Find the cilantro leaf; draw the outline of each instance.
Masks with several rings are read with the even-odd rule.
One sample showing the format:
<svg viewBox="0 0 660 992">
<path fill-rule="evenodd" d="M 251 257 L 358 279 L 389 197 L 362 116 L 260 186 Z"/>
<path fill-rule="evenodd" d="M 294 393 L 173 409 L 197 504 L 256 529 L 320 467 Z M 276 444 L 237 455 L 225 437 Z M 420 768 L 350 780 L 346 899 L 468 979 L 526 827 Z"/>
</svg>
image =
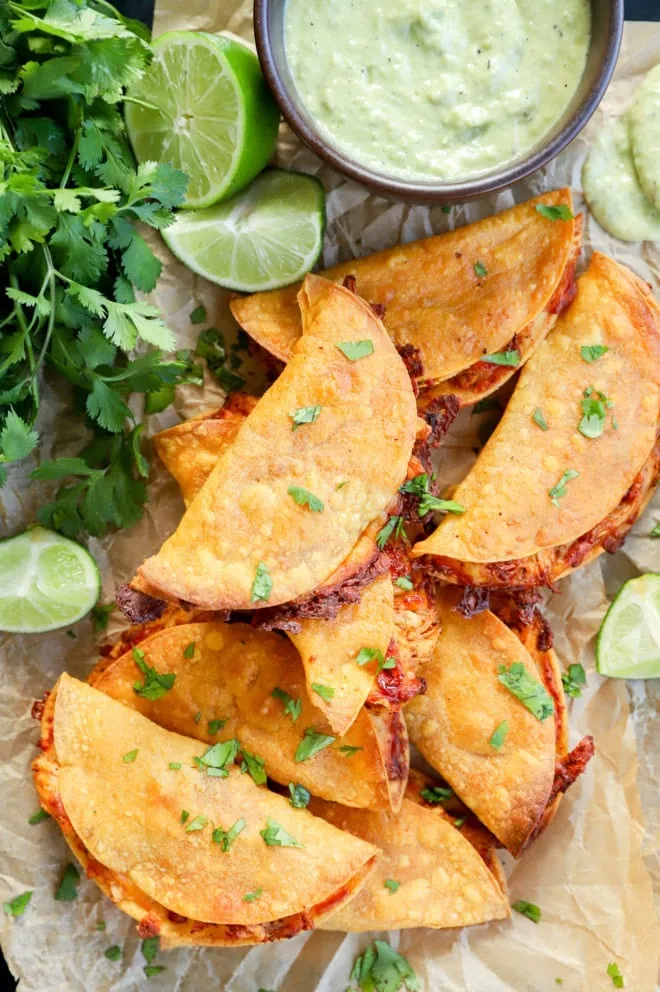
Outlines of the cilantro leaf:
<svg viewBox="0 0 660 992">
<path fill-rule="evenodd" d="M 379 532 L 376 539 L 377 547 L 382 550 L 389 539 L 393 536 L 398 539 L 403 533 L 403 516 L 391 516 L 383 527 Z"/>
<path fill-rule="evenodd" d="M 486 267 L 479 261 L 474 263 L 473 267 L 475 274 L 478 278 L 482 278 L 486 277 L 488 273 Z"/>
<path fill-rule="evenodd" d="M 581 407 L 583 416 L 578 425 L 579 432 L 585 437 L 592 439 L 600 437 L 604 432 L 607 409 L 613 404 L 600 392 L 594 392 L 591 388 L 586 391 L 581 403 Z"/>
<path fill-rule="evenodd" d="M 580 349 L 580 353 L 583 360 L 588 363 L 591 364 L 596 361 L 609 351 L 609 346 L 597 345 L 592 345 L 582 346 Z"/>
<path fill-rule="evenodd" d="M 200 831 L 204 829 L 208 822 L 207 816 L 199 814 L 185 826 L 185 832 L 187 833 Z"/>
<path fill-rule="evenodd" d="M 401 992 L 404 988 L 408 992 L 421 992 L 421 986 L 408 960 L 384 941 L 376 940 L 356 959 L 350 978 L 356 981 L 362 992 Z"/>
<path fill-rule="evenodd" d="M 33 895 L 33 891 L 29 890 L 15 897 L 11 900 L 3 903 L 3 908 L 6 913 L 13 917 L 20 917 L 25 911 Z"/>
<path fill-rule="evenodd" d="M 454 501 L 441 499 L 430 492 L 430 480 L 428 474 L 423 473 L 409 480 L 400 487 L 400 492 L 415 495 L 419 500 L 418 513 L 421 518 L 431 511 L 451 512 L 457 514 L 465 513 L 465 507 Z"/>
<path fill-rule="evenodd" d="M 190 315 L 190 320 L 193 325 L 196 325 L 204 323 L 207 321 L 207 311 L 203 305 L 198 305 L 192 312 Z"/>
<path fill-rule="evenodd" d="M 317 420 L 322 410 L 322 406 L 318 405 L 301 407 L 287 414 L 293 420 L 292 430 L 296 431 L 300 425 L 313 423 Z"/>
<path fill-rule="evenodd" d="M 246 821 L 242 818 L 235 821 L 228 831 L 224 831 L 222 828 L 218 827 L 213 830 L 212 837 L 213 843 L 220 845 L 222 851 L 227 852 L 234 841 L 246 827 Z"/>
<path fill-rule="evenodd" d="M 613 986 L 618 989 L 624 988 L 624 980 L 617 963 L 616 962 L 612 962 L 607 965 L 606 974 L 611 978 Z"/>
<path fill-rule="evenodd" d="M 390 894 L 396 893 L 401 884 L 400 882 L 392 879 L 386 879 L 384 882 L 384 887 L 390 890 Z"/>
<path fill-rule="evenodd" d="M 518 900 L 512 904 L 512 909 L 525 916 L 533 922 L 538 924 L 541 919 L 541 911 L 539 907 L 533 904 L 523 900 Z"/>
<path fill-rule="evenodd" d="M 656 538 L 660 538 L 660 522 L 657 522 L 653 527 L 649 533 L 649 537 L 654 539 Z"/>
<path fill-rule="evenodd" d="M 49 813 L 41 807 L 38 811 L 31 815 L 27 822 L 31 825 L 35 825 L 40 823 L 51 818 Z"/>
<path fill-rule="evenodd" d="M 271 818 L 267 818 L 267 827 L 259 832 L 267 846 L 297 847 L 302 848 L 302 844 L 293 838 L 291 834 L 283 827 Z"/>
<path fill-rule="evenodd" d="M 454 793 L 451 788 L 439 786 L 425 787 L 420 790 L 420 797 L 427 803 L 431 805 L 437 805 L 452 798 Z"/>
<path fill-rule="evenodd" d="M 564 204 L 550 206 L 543 204 L 537 204 L 535 208 L 539 214 L 545 218 L 552 221 L 556 221 L 560 220 L 565 221 L 574 219 L 574 215 L 568 205 Z"/>
<path fill-rule="evenodd" d="M 336 737 L 320 733 L 311 728 L 306 728 L 303 737 L 298 746 L 295 753 L 294 760 L 298 762 L 306 761 L 335 742 Z"/>
<path fill-rule="evenodd" d="M 269 569 L 263 561 L 260 561 L 257 566 L 251 590 L 251 603 L 262 601 L 267 602 L 270 598 L 273 584 Z"/>
<path fill-rule="evenodd" d="M 249 773 L 256 785 L 262 785 L 266 783 L 267 779 L 267 775 L 265 771 L 265 760 L 259 756 L 252 753 L 244 748 L 241 751 L 243 759 L 241 770 Z"/>
<path fill-rule="evenodd" d="M 491 747 L 495 750 L 499 751 L 503 745 L 509 730 L 509 726 L 507 721 L 502 721 L 495 729 L 489 741 Z"/>
<path fill-rule="evenodd" d="M 311 511 L 316 512 L 322 512 L 324 509 L 324 502 L 308 490 L 302 487 L 296 486 L 289 486 L 287 492 L 298 506 L 308 506 Z"/>
<path fill-rule="evenodd" d="M 377 660 L 379 664 L 384 664 L 385 659 L 381 650 L 373 648 L 365 647 L 361 648 L 356 657 L 356 662 L 359 666 L 363 666 L 374 660 Z"/>
<path fill-rule="evenodd" d="M 120 945 L 113 945 L 104 950 L 104 956 L 109 960 L 114 962 L 120 960 L 122 956 L 122 951 Z"/>
<path fill-rule="evenodd" d="M 162 270 L 162 264 L 141 236 L 137 234 L 133 234 L 129 245 L 123 253 L 121 261 L 122 267 L 127 278 L 140 290 L 144 292 L 151 292 L 155 287 Z"/>
<path fill-rule="evenodd" d="M 290 804 L 295 808 L 306 808 L 310 802 L 311 796 L 310 792 L 302 785 L 295 783 L 289 783 L 288 787 L 290 795 Z"/>
<path fill-rule="evenodd" d="M 145 678 L 143 682 L 136 681 L 133 686 L 134 692 L 139 696 L 152 701 L 159 699 L 172 689 L 176 678 L 175 673 L 160 673 L 154 668 L 147 664 L 144 653 L 141 649 L 134 647 L 132 651 L 133 660 Z"/>
<path fill-rule="evenodd" d="M 586 674 L 584 668 L 579 662 L 575 664 L 570 664 L 567 671 L 561 676 L 564 689 L 567 695 L 573 698 L 577 698 L 581 696 L 583 687 L 586 685 Z"/>
<path fill-rule="evenodd" d="M 534 422 L 544 431 L 549 430 L 549 426 L 541 409 L 537 407 L 534 412 L 533 417 Z"/>
<path fill-rule="evenodd" d="M 322 698 L 327 701 L 333 698 L 335 694 L 335 689 L 318 683 L 312 683 L 311 685 L 312 691 L 319 695 Z"/>
<path fill-rule="evenodd" d="M 91 393 L 87 396 L 86 406 L 88 414 L 93 420 L 97 420 L 101 427 L 113 433 L 119 433 L 123 431 L 126 420 L 132 418 L 132 412 L 117 393 L 98 377 L 95 377 Z"/>
<path fill-rule="evenodd" d="M 401 576 L 395 579 L 394 583 L 397 587 L 402 589 L 406 591 L 410 591 L 414 589 L 413 583 L 409 577 L 405 576 Z"/>
<path fill-rule="evenodd" d="M 483 355 L 480 360 L 485 363 L 510 367 L 516 367 L 520 364 L 521 356 L 518 350 L 513 349 L 502 352 L 499 352 Z"/>
<path fill-rule="evenodd" d="M 295 699 L 279 687 L 275 687 L 271 693 L 271 697 L 279 700 L 284 704 L 284 713 L 290 715 L 293 722 L 297 720 L 301 713 L 302 709 L 302 701 L 299 697 Z"/>
<path fill-rule="evenodd" d="M 145 938 L 141 944 L 141 952 L 148 965 L 151 964 L 155 959 L 160 950 L 160 938 L 157 936 Z"/>
<path fill-rule="evenodd" d="M 341 745 L 338 749 L 340 753 L 348 757 L 352 757 L 356 753 L 365 749 L 361 746 Z"/>
<path fill-rule="evenodd" d="M 374 353 L 374 346 L 371 339 L 363 339 L 365 340 L 349 341 L 336 344 L 337 349 L 341 351 L 344 356 L 351 361 L 356 361 L 369 356 Z"/>
<path fill-rule="evenodd" d="M 250 902 L 257 900 L 263 893 L 263 888 L 260 887 L 252 892 L 246 893 L 243 897 L 243 901 Z"/>
<path fill-rule="evenodd" d="M 224 778 L 228 773 L 225 767 L 234 762 L 240 748 L 239 741 L 233 738 L 226 741 L 217 743 L 211 746 L 200 756 L 195 759 L 195 763 L 200 767 L 222 771 Z"/>
<path fill-rule="evenodd" d="M 10 409 L 6 416 L 0 436 L 0 461 L 16 461 L 25 457 L 34 450 L 38 442 L 38 434 L 16 414 L 14 410 Z"/>
<path fill-rule="evenodd" d="M 74 864 L 68 863 L 66 867 L 61 881 L 54 898 L 59 901 L 72 901 L 77 899 L 78 893 L 77 888 L 80 878 L 80 872 Z"/>
<path fill-rule="evenodd" d="M 531 713 L 541 722 L 551 716 L 554 712 L 554 703 L 544 686 L 527 671 L 522 663 L 516 661 L 507 668 L 503 665 L 498 666 L 498 680 L 512 695 L 516 696 Z"/>
</svg>

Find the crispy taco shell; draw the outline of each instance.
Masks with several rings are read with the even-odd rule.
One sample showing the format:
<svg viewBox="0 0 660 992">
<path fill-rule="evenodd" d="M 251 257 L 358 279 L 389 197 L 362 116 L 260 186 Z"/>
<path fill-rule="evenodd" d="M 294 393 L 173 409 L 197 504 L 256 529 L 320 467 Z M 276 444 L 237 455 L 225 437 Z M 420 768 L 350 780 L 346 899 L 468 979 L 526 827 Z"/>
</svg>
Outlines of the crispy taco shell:
<svg viewBox="0 0 660 992">
<path fill-rule="evenodd" d="M 437 384 L 469 369 L 485 355 L 504 350 L 516 335 L 525 336 L 525 356 L 550 329 L 570 290 L 564 275 L 574 267 L 579 231 L 577 220 L 554 222 L 545 218 L 536 210 L 536 206 L 572 205 L 570 190 L 562 188 L 461 229 L 352 260 L 327 270 L 324 275 L 331 280 L 355 279 L 359 294 L 371 303 L 386 305 L 384 323 L 397 347 L 416 354 L 416 379 L 423 385 Z M 259 344 L 284 361 L 290 360 L 303 329 L 295 300 L 299 285 L 233 300 L 230 306 L 237 321 Z M 488 274 L 481 278 L 474 269 L 479 262 Z M 497 376 L 513 374 L 511 368 Z"/>
<path fill-rule="evenodd" d="M 416 407 L 410 379 L 385 330 L 369 306 L 351 292 L 318 277 L 308 276 L 298 297 L 305 331 L 288 366 L 252 411 L 194 499 L 178 527 L 156 555 L 144 562 L 131 586 L 144 592 L 217 610 L 255 609 L 284 603 L 313 592 L 341 568 L 347 576 L 355 570 L 350 557 L 369 526 L 381 518 L 405 476 L 416 433 Z M 323 407 L 317 420 L 293 431 L 292 411 L 312 405 Z M 348 359 L 338 345 L 370 341 L 373 352 L 355 360 Z M 300 487 L 323 502 L 321 513 L 295 501 L 289 488 Z M 258 570 L 267 569 L 273 587 L 253 586 Z"/>
<path fill-rule="evenodd" d="M 438 598 L 438 611 L 442 628 L 432 660 L 419 670 L 426 683 L 426 694 L 413 699 L 404 710 L 411 740 L 434 769 L 440 773 L 485 826 L 517 857 L 544 815 L 552 792 L 556 759 L 566 751 L 565 704 L 560 676 L 550 647 L 543 645 L 536 661 L 513 630 L 487 609 L 468 619 L 455 610 L 461 600 L 459 590 L 443 589 Z M 543 683 L 553 700 L 555 712 L 540 722 L 498 679 L 498 668 L 520 662 L 531 676 Z M 505 720 L 509 729 L 499 751 L 489 744 L 494 731 Z M 537 653 L 538 631 L 531 630 L 527 644 Z"/>
<path fill-rule="evenodd" d="M 163 630 L 138 643 L 147 663 L 161 674 L 176 674 L 173 688 L 159 699 L 150 700 L 136 694 L 133 687 L 140 674 L 131 651 L 102 660 L 89 677 L 91 685 L 143 714 L 161 727 L 209 743 L 235 738 L 264 761 L 267 774 L 282 785 L 298 782 L 315 795 L 334 798 L 347 806 L 395 809 L 400 806 L 408 770 L 408 741 L 404 720 L 362 707 L 345 735 L 307 760 L 295 761 L 295 754 L 307 728 L 332 736 L 323 712 L 316 707 L 316 694 L 309 695 L 300 659 L 293 645 L 280 635 L 236 623 L 209 622 L 177 625 Z M 299 703 L 300 712 L 296 719 L 285 708 L 285 700 L 271 694 L 277 689 Z M 217 728 L 212 721 L 225 721 Z"/>
<path fill-rule="evenodd" d="M 142 935 L 160 934 L 168 944 L 239 944 L 264 942 L 314 927 L 340 903 L 351 897 L 370 872 L 378 853 L 375 847 L 346 835 L 260 786 L 234 767 L 225 778 L 207 776 L 192 762 L 203 750 L 198 742 L 165 730 L 88 685 L 63 675 L 47 702 L 42 719 L 42 754 L 34 763 L 35 780 L 42 804 L 59 823 L 71 848 L 100 887 L 124 911 L 139 920 Z M 270 818 L 289 832 L 302 847 L 267 846 L 260 833 Z M 214 826 L 228 829 L 241 818 L 246 825 L 226 853 L 210 839 Z M 188 825 L 199 815 L 207 817 L 204 828 L 188 832 L 181 819 L 184 810 L 189 812 Z M 138 752 L 133 761 L 122 760 L 134 750 Z M 244 895 L 257 892 L 259 896 L 247 901 Z M 169 762 L 181 765 L 172 771 Z"/>
<path fill-rule="evenodd" d="M 613 550 L 647 503 L 656 480 L 658 463 L 657 437 L 660 387 L 660 313 L 648 287 L 623 266 L 595 252 L 588 272 L 579 279 L 578 297 L 522 372 L 503 417 L 466 479 L 457 488 L 452 497 L 466 508 L 462 515 L 447 515 L 435 532 L 413 547 L 413 556 L 432 556 L 434 569 L 444 580 L 471 585 L 531 586 L 550 582 L 605 550 Z M 604 394 L 608 403 L 603 434 L 590 439 L 578 431 L 586 390 Z M 600 344 L 610 350 L 590 364 L 582 357 L 581 348 Z M 554 502 L 551 498 L 564 472 L 580 473 L 569 480 Z M 532 419 L 536 410 L 541 410 L 549 429 L 543 431 Z"/>
<path fill-rule="evenodd" d="M 420 790 L 435 783 L 419 773 L 413 773 L 399 814 L 348 809 L 332 802 L 313 800 L 310 807 L 314 813 L 343 830 L 381 847 L 383 855 L 372 875 L 352 902 L 335 913 L 321 925 L 322 929 L 352 932 L 420 927 L 444 928 L 459 927 L 507 918 L 510 914 L 503 873 L 495 852 L 496 839 L 472 818 L 458 829 L 456 814 L 449 815 L 441 806 L 428 806 L 420 796 Z M 398 884 L 395 892 L 386 882 Z"/>
</svg>

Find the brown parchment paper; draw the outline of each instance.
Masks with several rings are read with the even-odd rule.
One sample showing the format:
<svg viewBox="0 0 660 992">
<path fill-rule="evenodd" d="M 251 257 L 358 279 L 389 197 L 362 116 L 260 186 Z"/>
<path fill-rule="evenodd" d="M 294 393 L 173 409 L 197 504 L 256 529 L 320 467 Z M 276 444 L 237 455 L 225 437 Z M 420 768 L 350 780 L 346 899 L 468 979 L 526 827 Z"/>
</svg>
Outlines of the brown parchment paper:
<svg viewBox="0 0 660 992">
<path fill-rule="evenodd" d="M 570 705 L 571 744 L 588 731 L 596 737 L 597 756 L 563 802 L 554 823 L 517 865 L 507 860 L 511 897 L 539 904 L 543 915 L 539 926 L 514 913 L 513 920 L 460 931 L 413 930 L 386 935 L 410 959 L 425 992 L 597 992 L 613 988 L 605 968 L 616 960 L 630 992 L 654 992 L 659 941 L 651 879 L 657 879 L 660 841 L 658 684 L 601 679 L 594 671 L 593 640 L 607 605 L 607 593 L 640 570 L 660 570 L 660 542 L 647 538 L 654 521 L 660 520 L 660 496 L 656 498 L 621 552 L 564 580 L 546 605 L 562 664 L 582 661 L 588 674 L 588 689 Z M 29 638 L 1 636 L 2 690 L 0 694 L 0 853 L 0 901 L 34 888 L 31 904 L 21 919 L 0 918 L 1 945 L 22 992 L 133 990 L 148 986 L 134 924 L 101 896 L 92 882 L 83 880 L 75 903 L 56 902 L 53 896 L 69 854 L 52 821 L 29 827 L 27 819 L 38 807 L 29 772 L 39 732 L 30 715 L 31 702 L 49 688 L 63 669 L 83 679 L 95 661 L 97 648 L 88 620 L 76 625 L 74 640 L 63 631 Z M 323 260 L 326 264 L 465 224 L 557 185 L 571 184 L 581 206 L 580 172 L 588 142 L 605 120 L 625 107 L 641 74 L 660 61 L 660 25 L 628 23 L 616 77 L 597 115 L 582 136 L 549 167 L 511 190 L 450 210 L 390 203 L 343 179 L 321 163 L 282 128 L 277 162 L 320 176 L 327 192 L 328 223 Z M 316 933 L 253 949 L 173 951 L 158 956 L 167 969 L 149 982 L 164 992 L 285 990 L 289 992 L 345 992 L 353 962 L 372 936 Z M 173 527 L 183 508 L 174 483 L 155 469 L 147 515 L 132 531 L 89 545 L 102 571 L 105 602 Z M 181 347 L 193 345 L 200 328 L 190 326 L 189 313 L 203 302 L 211 323 L 230 336 L 235 333 L 224 292 L 205 283 L 171 258 L 162 245 L 158 249 L 167 266 L 153 299 L 162 307 Z M 159 0 L 154 35 L 173 29 L 227 30 L 251 39 L 251 4 L 234 0 Z M 0 537 L 16 533 L 33 520 L 46 491 L 28 482 L 29 464 L 18 467 L 0 494 Z M 40 425 L 44 438 L 40 457 L 69 453 L 85 434 L 63 398 L 47 391 Z M 585 242 L 626 263 L 660 291 L 660 245 L 625 245 L 611 238 L 588 217 Z M 438 469 L 447 484 L 461 478 L 472 463 L 476 432 L 486 416 L 463 413 L 440 452 Z M 222 393 L 208 376 L 205 390 L 190 386 L 180 391 L 175 408 L 151 419 L 149 433 L 222 401 Z M 108 962 L 102 951 L 116 943 L 124 949 L 122 962 Z M 259 388 L 260 370 L 251 370 L 248 385 Z M 104 933 L 94 929 L 100 920 L 107 922 Z"/>
</svg>

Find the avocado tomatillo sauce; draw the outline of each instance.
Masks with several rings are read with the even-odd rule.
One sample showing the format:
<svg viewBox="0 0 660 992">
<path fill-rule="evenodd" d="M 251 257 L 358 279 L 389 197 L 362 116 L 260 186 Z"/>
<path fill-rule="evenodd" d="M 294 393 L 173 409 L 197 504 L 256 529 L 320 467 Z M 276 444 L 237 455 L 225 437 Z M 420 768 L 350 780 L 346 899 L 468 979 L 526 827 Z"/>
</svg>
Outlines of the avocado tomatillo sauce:
<svg viewBox="0 0 660 992">
<path fill-rule="evenodd" d="M 454 180 L 468 178 L 511 162 L 532 148 L 557 123 L 572 100 L 585 67 L 590 37 L 590 0 L 331 0 L 286 0 L 284 35 L 287 60 L 300 97 L 329 142 L 363 165 L 391 176 L 419 180 Z"/>
</svg>

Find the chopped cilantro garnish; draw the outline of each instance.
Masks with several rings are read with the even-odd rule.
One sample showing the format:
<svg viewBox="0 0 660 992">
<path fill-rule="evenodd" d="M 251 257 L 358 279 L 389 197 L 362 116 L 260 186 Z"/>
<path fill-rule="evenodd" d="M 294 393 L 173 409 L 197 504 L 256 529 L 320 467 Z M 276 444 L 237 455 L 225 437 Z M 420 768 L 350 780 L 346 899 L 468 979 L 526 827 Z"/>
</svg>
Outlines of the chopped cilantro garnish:
<svg viewBox="0 0 660 992">
<path fill-rule="evenodd" d="M 141 952 L 148 965 L 151 964 L 155 959 L 160 950 L 160 936 L 152 936 L 144 939 L 141 944 Z"/>
<path fill-rule="evenodd" d="M 166 970 L 167 970 L 166 966 L 158 965 L 146 965 L 143 969 L 145 976 L 148 978 L 154 977 Z"/>
<path fill-rule="evenodd" d="M 385 670 L 390 670 L 396 668 L 397 664 L 397 659 L 392 655 L 386 657 L 384 661 L 379 661 L 378 666 L 378 672 Z"/>
<path fill-rule="evenodd" d="M 299 698 L 293 698 L 285 691 L 278 687 L 274 687 L 270 697 L 277 699 L 283 703 L 285 714 L 290 715 L 293 722 L 297 720 L 301 713 L 302 709 L 302 700 Z"/>
<path fill-rule="evenodd" d="M 657 522 L 649 533 L 649 538 L 660 538 L 660 522 Z"/>
<path fill-rule="evenodd" d="M 565 221 L 572 220 L 574 216 L 569 206 L 565 204 L 555 205 L 550 206 L 543 204 L 537 204 L 536 207 L 537 212 L 547 219 L 552 221 L 556 221 L 560 220 Z"/>
<path fill-rule="evenodd" d="M 431 511 L 451 512 L 457 514 L 465 513 L 465 508 L 460 504 L 454 501 L 441 499 L 430 492 L 430 482 L 428 474 L 423 473 L 410 480 L 400 487 L 400 492 L 415 495 L 419 500 L 418 513 L 421 518 Z"/>
<path fill-rule="evenodd" d="M 135 760 L 139 752 L 139 748 L 126 753 L 122 757 L 122 763 L 133 763 Z"/>
<path fill-rule="evenodd" d="M 592 439 L 600 437 L 604 431 L 607 409 L 613 405 L 602 392 L 595 392 L 592 388 L 586 392 L 581 402 L 582 417 L 578 425 L 579 432 L 585 437 Z"/>
<path fill-rule="evenodd" d="M 117 606 L 114 602 L 107 605 L 102 605 L 96 604 L 91 611 L 91 617 L 94 633 L 100 633 L 107 629 L 110 616 Z"/>
<path fill-rule="evenodd" d="M 181 763 L 177 762 L 170 762 L 167 767 L 171 770 L 180 770 L 182 766 L 181 767 Z"/>
<path fill-rule="evenodd" d="M 3 908 L 6 913 L 13 917 L 20 917 L 25 911 L 33 895 L 33 890 L 29 890 L 24 892 L 13 899 L 3 903 Z"/>
<path fill-rule="evenodd" d="M 566 694 L 571 697 L 576 698 L 581 696 L 583 687 L 586 685 L 586 674 L 582 664 L 578 663 L 569 665 L 567 672 L 563 673 L 561 677 Z"/>
<path fill-rule="evenodd" d="M 212 833 L 212 839 L 213 843 L 220 845 L 222 851 L 227 852 L 234 841 L 246 827 L 246 821 L 241 818 L 236 820 L 230 829 L 226 831 L 219 827 L 215 828 Z"/>
<path fill-rule="evenodd" d="M 50 814 L 44 809 L 40 808 L 40 809 L 29 817 L 28 821 L 29 825 L 35 825 L 40 823 L 50 818 Z"/>
<path fill-rule="evenodd" d="M 398 587 L 406 591 L 410 591 L 414 588 L 413 583 L 409 577 L 405 576 L 401 576 L 395 579 L 394 584 Z"/>
<path fill-rule="evenodd" d="M 309 759 L 335 742 L 336 737 L 316 732 L 313 728 L 306 728 L 303 739 L 300 742 L 296 750 L 294 760 L 298 763 Z"/>
<path fill-rule="evenodd" d="M 267 818 L 267 827 L 259 832 L 267 846 L 297 847 L 302 849 L 303 845 L 292 837 L 285 828 L 270 818 Z"/>
<path fill-rule="evenodd" d="M 345 480 L 336 485 L 336 491 L 340 490 L 348 484 L 348 480 Z"/>
<path fill-rule="evenodd" d="M 553 701 L 543 685 L 531 675 L 527 671 L 521 662 L 515 662 L 508 669 L 503 665 L 498 666 L 498 681 L 513 695 L 520 700 L 523 704 L 539 721 L 543 721 L 554 713 L 554 706 Z"/>
<path fill-rule="evenodd" d="M 586 346 L 581 346 L 580 353 L 584 361 L 590 364 L 596 361 L 609 351 L 609 347 L 601 345 L 590 345 Z"/>
<path fill-rule="evenodd" d="M 227 765 L 233 762 L 240 748 L 240 744 L 234 737 L 226 741 L 217 743 L 208 748 L 202 755 L 194 759 L 196 764 L 200 766 L 222 772 L 221 777 L 225 777 L 228 773 L 226 769 Z"/>
<path fill-rule="evenodd" d="M 501 407 L 499 400 L 495 397 L 486 397 L 477 402 L 472 409 L 472 414 L 474 415 L 492 411 L 500 411 Z"/>
<path fill-rule="evenodd" d="M 457 818 L 452 822 L 454 822 L 454 826 L 458 829 L 460 829 L 465 822 L 466 818 L 465 816 Z"/>
<path fill-rule="evenodd" d="M 120 960 L 122 956 L 122 951 L 119 945 L 113 945 L 107 948 L 104 952 L 104 956 L 109 960 L 114 962 Z"/>
<path fill-rule="evenodd" d="M 304 808 L 308 806 L 311 796 L 310 792 L 302 785 L 295 783 L 289 783 L 288 787 L 290 795 L 290 804 L 295 808 Z"/>
<path fill-rule="evenodd" d="M 190 322 L 194 325 L 205 323 L 207 320 L 207 313 L 205 308 L 203 305 L 199 305 L 191 312 L 190 317 Z"/>
<path fill-rule="evenodd" d="M 362 992 L 401 992 L 404 988 L 408 992 L 421 992 L 421 985 L 407 959 L 384 941 L 376 940 L 356 960 L 350 977 L 357 983 Z"/>
<path fill-rule="evenodd" d="M 184 658 L 189 659 L 193 658 L 195 650 L 195 642 L 190 642 L 184 650 L 183 653 Z"/>
<path fill-rule="evenodd" d="M 479 261 L 472 266 L 477 277 L 480 278 L 486 277 L 488 273 L 486 267 Z"/>
<path fill-rule="evenodd" d="M 377 536 L 376 541 L 378 548 L 382 550 L 392 535 L 397 539 L 404 533 L 403 528 L 403 516 L 390 516 L 387 522 L 379 532 Z"/>
<path fill-rule="evenodd" d="M 260 887 L 252 892 L 247 893 L 243 896 L 243 900 L 247 902 L 253 902 L 261 896 L 263 892 L 263 888 Z"/>
<path fill-rule="evenodd" d="M 373 340 L 367 339 L 366 340 L 350 341 L 339 343 L 336 346 L 346 358 L 352 361 L 358 360 L 373 354 L 374 350 Z"/>
<path fill-rule="evenodd" d="M 194 720 L 195 724 L 199 724 L 201 720 L 201 715 L 202 717 L 201 711 L 197 711 L 194 716 Z"/>
<path fill-rule="evenodd" d="M 188 810 L 183 809 L 180 815 L 180 822 L 181 824 L 185 824 L 189 818 L 190 814 Z"/>
<path fill-rule="evenodd" d="M 308 506 L 312 512 L 322 512 L 324 509 L 324 502 L 308 490 L 302 487 L 296 486 L 290 486 L 287 490 L 288 494 L 292 497 L 293 501 L 299 506 Z"/>
<path fill-rule="evenodd" d="M 549 426 L 541 409 L 537 407 L 534 412 L 533 417 L 534 422 L 544 431 L 549 430 Z"/>
<path fill-rule="evenodd" d="M 312 692 L 313 691 L 327 701 L 333 698 L 335 694 L 335 690 L 334 688 L 317 683 L 311 683 Z"/>
<path fill-rule="evenodd" d="M 567 488 L 567 483 L 572 480 L 578 478 L 580 473 L 572 469 L 565 470 L 560 479 L 555 485 L 548 490 L 548 494 L 553 504 L 558 508 L 560 508 L 559 500 L 563 498 L 566 494 Z"/>
<path fill-rule="evenodd" d="M 224 726 L 228 721 L 225 719 L 214 719 L 207 722 L 208 735 L 213 736 L 219 732 Z"/>
<path fill-rule="evenodd" d="M 80 872 L 74 864 L 68 863 L 66 867 L 60 884 L 55 894 L 55 899 L 59 901 L 73 901 L 78 897 L 77 886 L 80 879 Z"/>
<path fill-rule="evenodd" d="M 287 415 L 293 420 L 292 430 L 296 431 L 300 425 L 314 423 L 318 418 L 322 409 L 320 405 L 303 407 L 298 408 Z"/>
<path fill-rule="evenodd" d="M 612 962 L 608 964 L 606 971 L 607 975 L 611 978 L 613 986 L 618 989 L 624 988 L 624 980 L 617 963 Z"/>
<path fill-rule="evenodd" d="M 485 363 L 509 367 L 516 367 L 520 364 L 521 356 L 518 350 L 512 349 L 503 352 L 499 352 L 488 354 L 481 356 L 480 360 Z"/>
<path fill-rule="evenodd" d="M 203 830 L 209 821 L 206 816 L 202 814 L 199 814 L 185 826 L 185 832 L 195 832 Z"/>
<path fill-rule="evenodd" d="M 263 561 L 259 561 L 255 571 L 255 576 L 251 590 L 251 602 L 256 602 L 260 601 L 267 602 L 270 598 L 272 590 L 272 580 L 269 569 Z"/>
<path fill-rule="evenodd" d="M 512 908 L 517 912 L 525 916 L 533 922 L 537 924 L 540 922 L 541 916 L 541 911 L 539 907 L 529 902 L 522 900 L 518 900 L 512 904 Z"/>
<path fill-rule="evenodd" d="M 491 747 L 496 750 L 500 750 L 508 733 L 509 726 L 507 721 L 502 721 L 495 729 L 489 741 Z"/>
<path fill-rule="evenodd" d="M 134 647 L 131 652 L 135 663 L 144 676 L 144 682 L 136 681 L 133 686 L 134 692 L 143 698 L 153 701 L 160 698 L 173 688 L 176 677 L 174 673 L 163 674 L 147 664 L 144 653 L 141 649 Z"/>
<path fill-rule="evenodd" d="M 266 783 L 267 779 L 267 775 L 265 771 L 265 760 L 259 756 L 252 753 L 244 748 L 241 749 L 243 760 L 241 766 L 241 771 L 249 773 L 250 776 L 257 785 L 262 785 Z"/>
<path fill-rule="evenodd" d="M 384 882 L 384 887 L 388 888 L 391 894 L 396 893 L 401 884 L 400 882 L 392 879 L 386 879 Z"/>
<path fill-rule="evenodd" d="M 341 745 L 338 749 L 340 753 L 347 757 L 351 757 L 358 752 L 365 749 L 361 746 Z"/>
<path fill-rule="evenodd" d="M 379 664 L 384 664 L 385 660 L 383 654 L 380 649 L 364 647 L 360 649 L 360 650 L 356 658 L 356 662 L 359 666 L 363 666 L 374 660 L 377 660 Z"/>
<path fill-rule="evenodd" d="M 100 932 L 105 931 L 106 927 L 106 922 L 101 920 L 102 921 L 98 921 L 95 925 L 95 930 L 100 931 Z"/>
<path fill-rule="evenodd" d="M 436 805 L 446 801 L 452 798 L 454 793 L 451 788 L 439 786 L 424 787 L 420 791 L 420 796 L 427 804 Z"/>
</svg>

